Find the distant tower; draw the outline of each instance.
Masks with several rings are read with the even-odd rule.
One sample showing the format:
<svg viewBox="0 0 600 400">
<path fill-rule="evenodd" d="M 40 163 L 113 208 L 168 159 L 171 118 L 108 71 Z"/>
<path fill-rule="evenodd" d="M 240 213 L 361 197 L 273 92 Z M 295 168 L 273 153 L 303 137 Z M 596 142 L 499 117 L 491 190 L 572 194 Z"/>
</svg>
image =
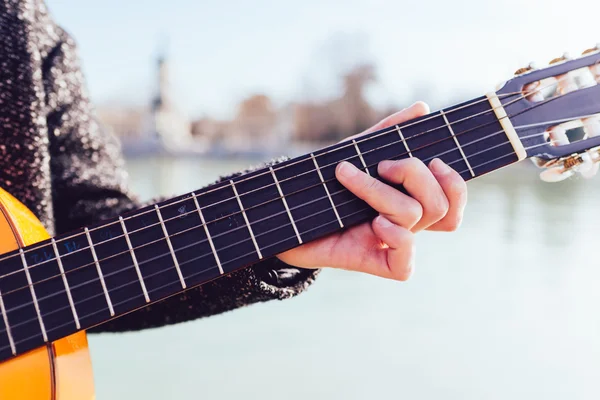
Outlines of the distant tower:
<svg viewBox="0 0 600 400">
<path fill-rule="evenodd" d="M 156 66 L 157 68 L 157 92 L 152 102 L 153 129 L 156 137 L 162 141 L 165 146 L 182 146 L 191 139 L 190 123 L 178 112 L 174 104 L 171 93 L 171 86 L 169 78 L 169 72 L 168 63 L 165 49 L 159 53 Z"/>
</svg>

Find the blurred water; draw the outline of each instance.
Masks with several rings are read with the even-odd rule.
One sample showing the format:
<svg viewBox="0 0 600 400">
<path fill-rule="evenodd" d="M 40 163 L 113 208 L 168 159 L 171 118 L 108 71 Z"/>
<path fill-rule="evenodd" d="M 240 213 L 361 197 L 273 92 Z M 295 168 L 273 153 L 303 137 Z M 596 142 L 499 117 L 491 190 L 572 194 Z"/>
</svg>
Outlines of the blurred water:
<svg viewBox="0 0 600 400">
<path fill-rule="evenodd" d="M 537 180 L 537 170 L 515 165 L 469 183 L 469 201 L 463 225 L 456 234 L 422 233 L 418 240 L 417 272 L 409 282 L 400 283 L 342 271 L 325 271 L 308 292 L 294 299 L 257 305 L 199 321 L 139 333 L 90 335 L 90 342 L 99 400 L 162 399 L 395 399 L 596 399 L 600 397 L 600 263 L 599 259 L 600 179 L 590 181 L 576 180 L 550 185 Z M 220 175 L 247 166 L 248 160 L 153 160 L 129 161 L 133 188 L 144 198 L 196 189 Z"/>
</svg>

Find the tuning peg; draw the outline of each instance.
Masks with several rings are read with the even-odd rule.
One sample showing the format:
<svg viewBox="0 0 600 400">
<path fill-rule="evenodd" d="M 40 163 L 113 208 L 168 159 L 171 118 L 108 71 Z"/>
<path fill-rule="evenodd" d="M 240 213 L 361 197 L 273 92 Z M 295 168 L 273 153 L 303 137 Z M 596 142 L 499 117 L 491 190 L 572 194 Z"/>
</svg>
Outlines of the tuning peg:
<svg viewBox="0 0 600 400">
<path fill-rule="evenodd" d="M 540 173 L 540 177 L 543 181 L 551 183 L 558 182 L 562 181 L 572 176 L 577 172 L 579 172 L 579 168 L 583 163 L 587 164 L 585 158 L 578 154 L 565 159 L 562 163 L 562 165 L 559 165 L 548 168 Z"/>
<path fill-rule="evenodd" d="M 595 45 L 595 47 L 587 49 L 582 52 L 582 55 L 585 55 L 596 52 L 600 50 L 600 43 L 599 43 Z"/>
<path fill-rule="evenodd" d="M 570 59 L 569 53 L 566 52 L 560 57 L 552 59 L 549 63 L 550 65 L 566 61 L 566 60 Z"/>
<path fill-rule="evenodd" d="M 530 62 L 526 67 L 518 68 L 520 69 L 516 70 L 514 74 L 515 76 L 523 74 L 531 71 L 537 68 L 534 62 Z"/>
<path fill-rule="evenodd" d="M 542 181 L 550 183 L 560 182 L 570 177 L 575 173 L 571 170 L 566 170 L 561 166 L 557 166 L 559 167 L 554 167 L 546 169 L 540 173 L 540 177 Z"/>
</svg>

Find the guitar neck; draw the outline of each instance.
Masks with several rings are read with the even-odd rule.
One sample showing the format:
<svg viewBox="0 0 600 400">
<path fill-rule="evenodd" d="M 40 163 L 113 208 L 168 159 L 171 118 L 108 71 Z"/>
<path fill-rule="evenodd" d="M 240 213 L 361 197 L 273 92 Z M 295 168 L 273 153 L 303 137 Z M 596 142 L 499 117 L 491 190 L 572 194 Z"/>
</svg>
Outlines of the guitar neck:
<svg viewBox="0 0 600 400">
<path fill-rule="evenodd" d="M 377 165 L 381 160 L 415 157 L 428 162 L 437 156 L 455 169 L 466 181 L 519 161 L 523 156 L 498 99 L 493 96 L 478 98 L 420 118 L 342 143 L 191 193 L 186 194 L 20 250 L 0 256 L 0 299 L 3 305 L 3 316 L 0 320 L 0 361 L 84 329 L 97 325 L 167 297 L 337 231 L 371 219 L 377 213 L 335 180 L 335 166 L 344 159 L 377 178 Z"/>
</svg>

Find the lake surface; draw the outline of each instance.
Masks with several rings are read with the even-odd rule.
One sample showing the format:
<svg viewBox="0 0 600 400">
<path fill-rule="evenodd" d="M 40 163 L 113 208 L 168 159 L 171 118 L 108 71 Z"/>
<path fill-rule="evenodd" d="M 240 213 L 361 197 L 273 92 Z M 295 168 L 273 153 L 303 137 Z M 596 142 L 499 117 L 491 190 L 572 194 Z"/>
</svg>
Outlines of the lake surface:
<svg viewBox="0 0 600 400">
<path fill-rule="evenodd" d="M 189 323 L 136 333 L 89 335 L 98 400 L 165 399 L 461 399 L 600 399 L 600 180 L 573 179 L 559 184 L 542 183 L 537 177 L 538 169 L 518 164 L 469 183 L 469 202 L 461 229 L 454 234 L 424 232 L 417 237 L 417 270 L 409 282 L 396 282 L 354 273 L 326 270 L 305 294 L 290 300 L 260 304 Z M 144 199 L 194 190 L 221 175 L 247 166 L 249 160 L 181 160 L 149 159 L 128 161 L 132 186 Z"/>
</svg>

